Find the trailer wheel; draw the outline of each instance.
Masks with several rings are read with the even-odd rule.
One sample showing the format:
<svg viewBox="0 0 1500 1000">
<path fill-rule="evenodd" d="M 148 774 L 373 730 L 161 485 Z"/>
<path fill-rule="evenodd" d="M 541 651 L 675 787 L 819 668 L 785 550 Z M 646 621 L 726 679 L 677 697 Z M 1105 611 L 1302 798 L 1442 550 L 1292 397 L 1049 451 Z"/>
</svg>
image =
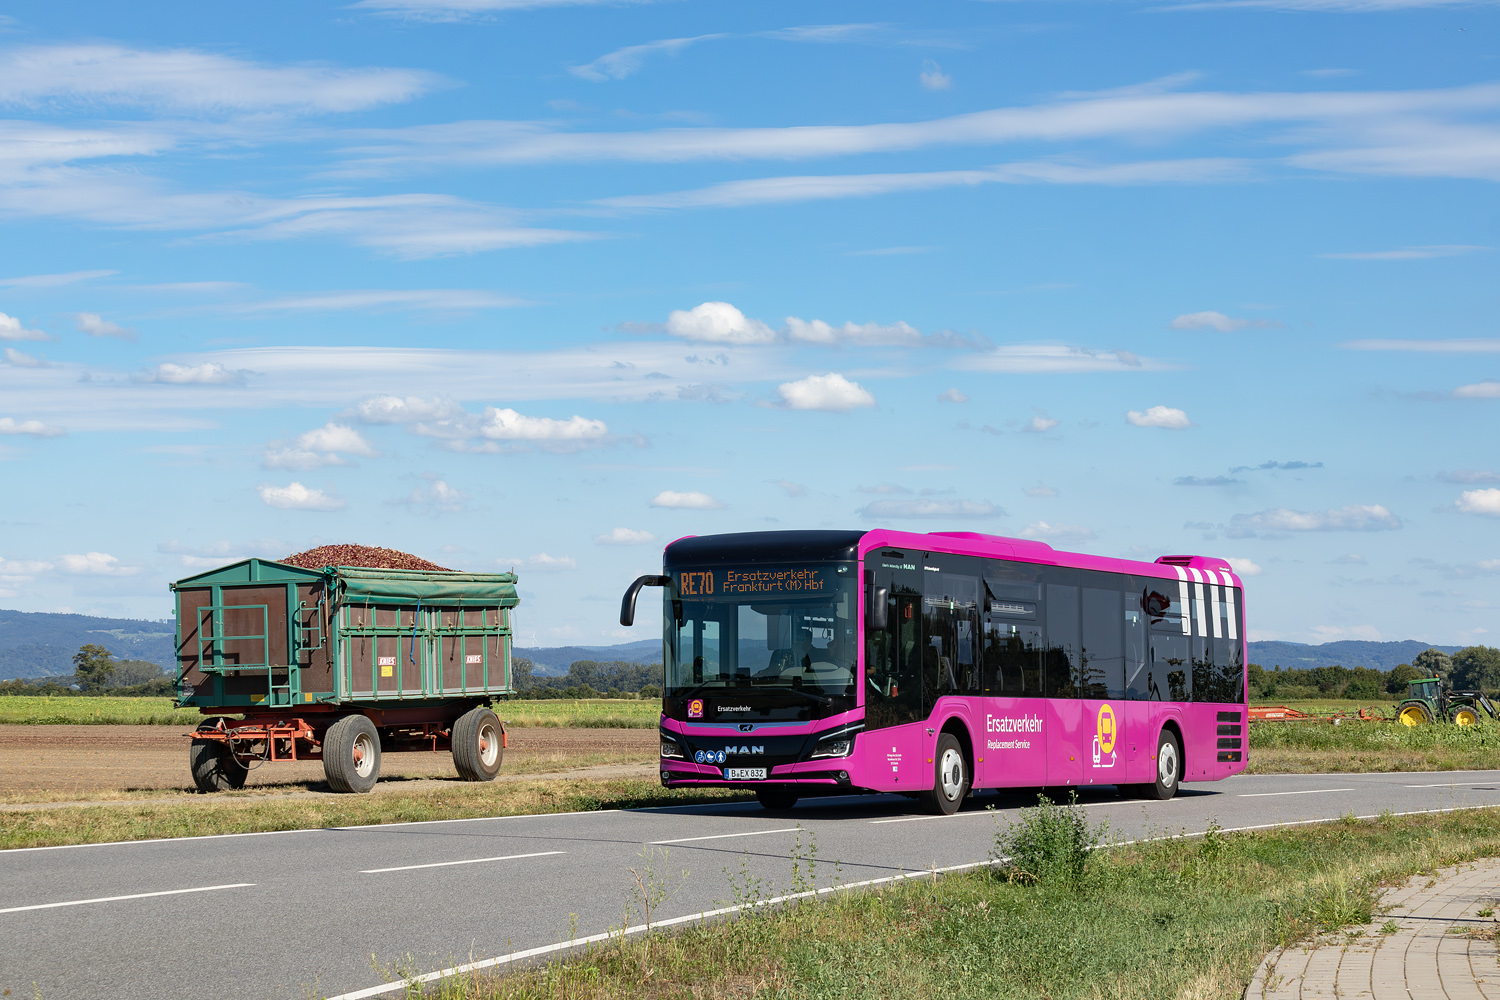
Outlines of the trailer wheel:
<svg viewBox="0 0 1500 1000">
<path fill-rule="evenodd" d="M 1180 746 L 1176 738 L 1169 730 L 1163 729 L 1159 736 L 1156 757 L 1156 781 L 1138 786 L 1143 796 L 1150 799 L 1169 800 L 1175 795 L 1182 775 L 1182 754 Z"/>
<path fill-rule="evenodd" d="M 968 762 L 958 741 L 951 733 L 944 733 L 939 738 L 935 747 L 934 768 L 934 788 L 922 794 L 921 799 L 927 810 L 939 815 L 951 815 L 957 812 L 968 793 L 971 785 Z"/>
<path fill-rule="evenodd" d="M 226 743 L 215 739 L 193 739 L 189 746 L 189 758 L 190 770 L 194 783 L 200 792 L 206 793 L 243 788 L 249 769 L 236 758 Z M 223 719 L 210 719 L 199 725 L 198 730 L 218 730 Z"/>
<path fill-rule="evenodd" d="M 326 779 L 333 790 L 339 792 L 369 792 L 375 785 L 380 771 L 381 751 L 379 734 L 372 722 L 365 715 L 349 715 L 340 719 L 327 729 L 323 742 L 323 760 Z"/>
<path fill-rule="evenodd" d="M 800 798 L 794 788 L 774 787 L 769 786 L 756 789 L 756 797 L 760 805 L 766 810 L 776 812 L 786 811 L 792 809 Z"/>
<path fill-rule="evenodd" d="M 459 775 L 464 781 L 492 781 L 497 775 L 501 767 L 503 752 L 501 725 L 495 713 L 487 707 L 477 706 L 458 718 L 452 726 L 452 756 Z"/>
</svg>

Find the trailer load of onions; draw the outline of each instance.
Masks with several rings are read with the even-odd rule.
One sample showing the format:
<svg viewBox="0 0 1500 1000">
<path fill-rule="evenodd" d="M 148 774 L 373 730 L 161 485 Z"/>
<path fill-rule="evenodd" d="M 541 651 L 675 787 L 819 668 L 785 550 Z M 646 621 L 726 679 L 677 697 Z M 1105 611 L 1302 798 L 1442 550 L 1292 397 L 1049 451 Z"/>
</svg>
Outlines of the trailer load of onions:
<svg viewBox="0 0 1500 1000">
<path fill-rule="evenodd" d="M 443 567 L 411 554 L 387 548 L 352 544 L 336 544 L 320 546 L 288 556 L 278 561 L 286 564 L 307 569 L 321 569 L 327 566 L 341 566 L 384 569 L 435 571 L 450 571 Z"/>
</svg>

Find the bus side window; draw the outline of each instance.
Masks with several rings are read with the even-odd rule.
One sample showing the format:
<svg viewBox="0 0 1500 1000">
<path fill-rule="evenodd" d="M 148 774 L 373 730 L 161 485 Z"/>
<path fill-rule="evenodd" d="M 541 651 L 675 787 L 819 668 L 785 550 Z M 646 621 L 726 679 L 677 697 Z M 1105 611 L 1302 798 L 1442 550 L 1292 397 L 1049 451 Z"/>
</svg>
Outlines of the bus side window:
<svg viewBox="0 0 1500 1000">
<path fill-rule="evenodd" d="M 1187 701 L 1192 697 L 1192 668 L 1189 635 L 1184 632 L 1184 615 L 1189 609 L 1183 607 L 1178 597 L 1179 591 L 1171 581 L 1148 579 L 1142 594 L 1144 608 L 1149 620 L 1149 660 L 1147 668 L 1147 686 L 1149 700 Z"/>
<path fill-rule="evenodd" d="M 1221 619 L 1221 636 L 1212 639 L 1214 668 L 1214 701 L 1227 703 L 1242 702 L 1244 698 L 1244 667 L 1242 653 L 1243 628 L 1240 613 L 1241 592 L 1236 588 L 1223 588 L 1222 592 L 1229 596 L 1229 602 L 1218 602 Z"/>
<path fill-rule="evenodd" d="M 987 622 L 984 660 L 986 675 L 984 693 L 991 696 L 1020 697 L 1041 697 L 1041 631 L 1033 624 L 1018 623 L 996 618 Z"/>
<path fill-rule="evenodd" d="M 1045 693 L 1048 697 L 1070 698 L 1079 696 L 1080 667 L 1079 602 L 1079 571 L 1053 567 L 1047 573 L 1045 617 L 1046 621 L 1046 651 L 1044 671 Z"/>
</svg>

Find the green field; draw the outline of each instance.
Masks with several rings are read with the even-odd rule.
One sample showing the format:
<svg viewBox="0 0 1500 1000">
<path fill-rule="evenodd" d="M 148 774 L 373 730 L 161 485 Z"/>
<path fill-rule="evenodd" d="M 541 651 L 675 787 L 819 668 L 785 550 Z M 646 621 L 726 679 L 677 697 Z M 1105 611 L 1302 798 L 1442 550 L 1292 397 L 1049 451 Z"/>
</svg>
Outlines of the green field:
<svg viewBox="0 0 1500 1000">
<path fill-rule="evenodd" d="M 169 698 L 10 695 L 0 697 L 0 724 L 125 724 L 196 725 L 204 716 L 195 709 L 174 709 Z M 661 703 L 654 700 L 593 699 L 504 701 L 496 704 L 497 714 L 509 724 L 522 727 L 656 728 Z"/>
</svg>

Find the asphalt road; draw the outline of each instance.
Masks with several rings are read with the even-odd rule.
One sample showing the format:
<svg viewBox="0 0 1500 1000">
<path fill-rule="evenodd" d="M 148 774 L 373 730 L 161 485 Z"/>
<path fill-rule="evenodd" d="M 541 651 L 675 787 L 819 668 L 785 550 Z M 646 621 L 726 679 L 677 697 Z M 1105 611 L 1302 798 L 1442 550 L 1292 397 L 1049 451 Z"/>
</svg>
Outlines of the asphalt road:
<svg viewBox="0 0 1500 1000">
<path fill-rule="evenodd" d="M 800 838 L 804 860 L 815 840 L 818 883 L 847 882 L 984 861 L 992 845 L 998 820 L 1030 803 L 1019 795 L 983 794 L 952 818 L 925 817 L 899 796 L 807 800 L 789 813 L 767 814 L 754 803 L 391 825 L 0 852 L 0 990 L 44 1000 L 115 998 L 245 998 L 333 996 L 383 983 L 371 960 L 427 971 L 621 927 L 633 898 L 633 869 L 651 863 L 676 890 L 656 918 L 696 913 L 735 901 L 727 876 L 743 864 L 777 891 L 790 888 L 794 847 Z M 1229 829 L 1335 817 L 1500 804 L 1500 771 L 1431 773 L 1243 776 L 1215 783 L 1185 785 L 1171 802 L 1120 799 L 1108 785 L 1080 793 L 1090 813 L 1126 838 L 1203 830 L 1212 820 Z"/>
</svg>

